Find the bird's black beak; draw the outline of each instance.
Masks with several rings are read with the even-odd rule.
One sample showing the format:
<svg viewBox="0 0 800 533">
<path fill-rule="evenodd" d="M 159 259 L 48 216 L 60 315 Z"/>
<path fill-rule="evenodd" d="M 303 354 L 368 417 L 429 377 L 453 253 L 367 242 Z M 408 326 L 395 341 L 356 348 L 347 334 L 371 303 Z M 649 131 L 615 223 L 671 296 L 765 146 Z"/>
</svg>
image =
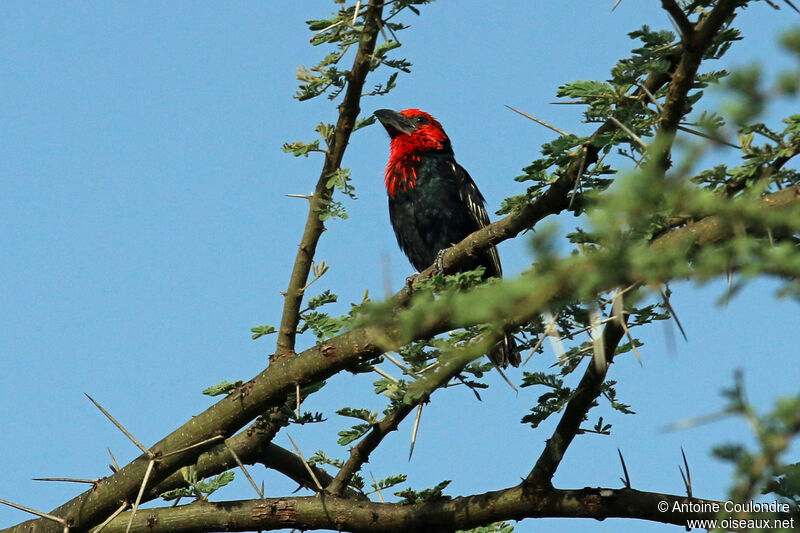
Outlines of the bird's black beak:
<svg viewBox="0 0 800 533">
<path fill-rule="evenodd" d="M 374 116 L 378 119 L 388 132 L 391 138 L 395 137 L 402 134 L 410 134 L 417 128 L 412 121 L 400 113 L 389 109 L 379 109 L 374 112 Z"/>
</svg>

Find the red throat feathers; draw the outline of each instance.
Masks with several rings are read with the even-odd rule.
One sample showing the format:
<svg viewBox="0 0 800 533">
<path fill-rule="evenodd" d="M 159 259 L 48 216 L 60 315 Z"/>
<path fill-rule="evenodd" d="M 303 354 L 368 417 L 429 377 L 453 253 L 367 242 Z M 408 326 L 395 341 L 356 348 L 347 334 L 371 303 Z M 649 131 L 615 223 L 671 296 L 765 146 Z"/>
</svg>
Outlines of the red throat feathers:
<svg viewBox="0 0 800 533">
<path fill-rule="evenodd" d="M 416 166 L 420 159 L 420 154 L 429 151 L 436 151 L 444 149 L 449 143 L 449 139 L 439 122 L 426 112 L 414 108 L 401 111 L 399 113 L 420 126 L 409 133 L 398 129 L 391 131 L 390 155 L 385 174 L 385 185 L 388 195 L 392 198 L 398 190 L 407 190 L 415 186 L 417 175 Z"/>
</svg>

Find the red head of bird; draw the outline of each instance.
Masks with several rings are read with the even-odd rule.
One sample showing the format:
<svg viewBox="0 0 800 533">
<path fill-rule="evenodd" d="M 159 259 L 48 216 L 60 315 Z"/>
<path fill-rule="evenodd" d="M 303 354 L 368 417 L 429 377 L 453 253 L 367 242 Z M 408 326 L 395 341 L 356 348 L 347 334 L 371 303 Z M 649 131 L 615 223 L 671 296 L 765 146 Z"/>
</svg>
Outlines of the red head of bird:
<svg viewBox="0 0 800 533">
<path fill-rule="evenodd" d="M 393 197 L 397 190 L 406 190 L 415 186 L 417 175 L 416 166 L 420 159 L 421 155 L 427 152 L 452 152 L 450 140 L 439 122 L 429 114 L 418 109 L 407 109 L 399 112 L 386 109 L 381 109 L 374 112 L 375 117 L 380 121 L 387 131 L 391 139 L 390 156 L 385 175 L 385 183 L 388 194 Z"/>
</svg>

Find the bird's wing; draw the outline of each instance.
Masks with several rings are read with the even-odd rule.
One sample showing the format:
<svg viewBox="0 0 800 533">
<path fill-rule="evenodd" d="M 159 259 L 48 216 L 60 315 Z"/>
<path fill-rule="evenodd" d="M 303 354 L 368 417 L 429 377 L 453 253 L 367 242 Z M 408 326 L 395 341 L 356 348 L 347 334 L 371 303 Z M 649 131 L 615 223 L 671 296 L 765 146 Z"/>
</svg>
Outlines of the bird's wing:
<svg viewBox="0 0 800 533">
<path fill-rule="evenodd" d="M 467 207 L 471 215 L 477 223 L 480 228 L 486 227 L 490 222 L 485 206 L 485 200 L 474 182 L 466 170 L 457 163 L 451 161 L 450 164 L 459 184 L 459 194 L 462 201 Z M 498 253 L 495 246 L 491 246 L 487 251 L 490 262 L 495 271 L 486 274 L 497 277 L 502 277 L 502 270 Z"/>
</svg>

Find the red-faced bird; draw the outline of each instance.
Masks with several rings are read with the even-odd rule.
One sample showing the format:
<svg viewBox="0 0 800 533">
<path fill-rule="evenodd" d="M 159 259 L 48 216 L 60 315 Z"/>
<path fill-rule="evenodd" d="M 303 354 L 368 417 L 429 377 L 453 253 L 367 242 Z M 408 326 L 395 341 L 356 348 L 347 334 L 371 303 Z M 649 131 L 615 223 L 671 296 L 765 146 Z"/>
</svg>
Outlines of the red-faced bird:
<svg viewBox="0 0 800 533">
<path fill-rule="evenodd" d="M 385 173 L 385 184 L 388 195 L 390 220 L 400 247 L 416 270 L 421 271 L 437 261 L 440 253 L 475 231 L 489 224 L 484 198 L 466 170 L 456 162 L 450 140 L 439 122 L 427 113 L 414 108 L 400 111 L 381 109 L 373 113 L 390 135 L 390 154 Z M 495 364 L 504 368 L 511 364 L 518 367 L 520 359 L 511 336 L 507 335 L 491 349 L 489 356 Z M 464 265 L 464 270 L 472 270 L 482 265 L 485 269 L 485 277 L 502 277 L 502 270 L 497 250 L 493 245 L 469 264 Z"/>
</svg>

